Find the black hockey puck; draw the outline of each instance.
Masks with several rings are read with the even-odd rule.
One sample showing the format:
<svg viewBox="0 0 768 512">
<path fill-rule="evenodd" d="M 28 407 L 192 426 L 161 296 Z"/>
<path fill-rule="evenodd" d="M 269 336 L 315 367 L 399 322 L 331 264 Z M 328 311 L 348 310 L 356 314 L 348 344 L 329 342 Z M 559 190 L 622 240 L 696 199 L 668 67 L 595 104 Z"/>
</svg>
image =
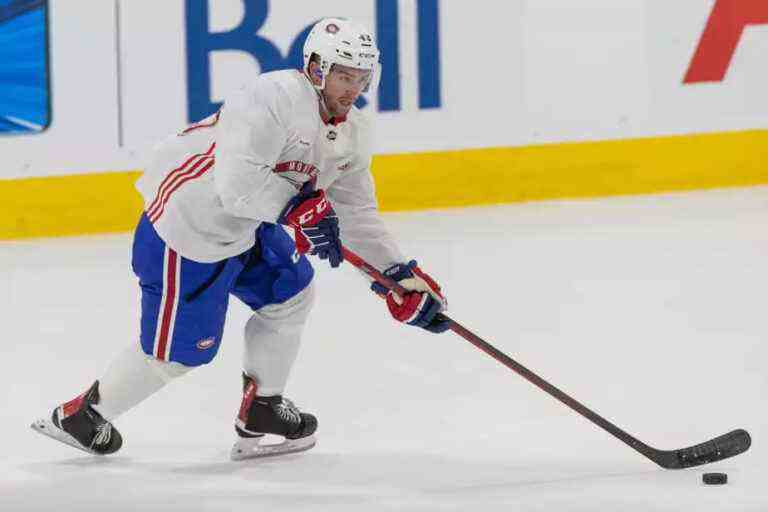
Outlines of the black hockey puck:
<svg viewBox="0 0 768 512">
<path fill-rule="evenodd" d="M 727 474 L 723 473 L 705 473 L 703 476 L 703 482 L 708 485 L 722 485 L 727 483 Z"/>
</svg>

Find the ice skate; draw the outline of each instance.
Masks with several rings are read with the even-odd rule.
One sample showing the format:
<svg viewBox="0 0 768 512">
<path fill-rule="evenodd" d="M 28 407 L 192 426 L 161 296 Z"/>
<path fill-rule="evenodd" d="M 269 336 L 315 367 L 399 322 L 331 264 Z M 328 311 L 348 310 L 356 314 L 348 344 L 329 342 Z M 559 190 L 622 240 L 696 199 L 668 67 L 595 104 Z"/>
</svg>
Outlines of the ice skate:
<svg viewBox="0 0 768 512">
<path fill-rule="evenodd" d="M 100 455 L 106 455 L 116 452 L 122 445 L 122 437 L 115 427 L 90 406 L 100 402 L 97 380 L 87 391 L 74 399 L 54 409 L 50 419 L 39 419 L 30 426 L 35 431 L 91 454 Z"/>
<path fill-rule="evenodd" d="M 308 450 L 316 444 L 313 434 L 317 427 L 317 421 L 314 415 L 302 412 L 290 401 L 281 396 L 263 397 L 257 396 L 257 386 L 252 378 L 244 374 L 244 393 L 240 411 L 235 423 L 235 427 L 238 437 L 231 451 L 231 460 L 240 460 L 288 454 Z M 270 434 L 284 438 L 283 442 L 272 444 L 267 443 Z"/>
</svg>

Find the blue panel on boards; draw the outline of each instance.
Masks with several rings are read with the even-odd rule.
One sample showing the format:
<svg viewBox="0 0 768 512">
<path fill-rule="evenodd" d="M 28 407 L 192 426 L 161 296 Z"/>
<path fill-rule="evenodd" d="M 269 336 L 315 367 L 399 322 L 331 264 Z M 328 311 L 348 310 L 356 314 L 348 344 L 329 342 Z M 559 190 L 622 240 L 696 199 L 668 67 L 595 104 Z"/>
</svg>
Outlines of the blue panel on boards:
<svg viewBox="0 0 768 512">
<path fill-rule="evenodd" d="M 48 4 L 47 0 L 0 0 L 0 134 L 34 133 L 43 131 L 51 123 L 50 103 L 48 52 Z"/>
</svg>

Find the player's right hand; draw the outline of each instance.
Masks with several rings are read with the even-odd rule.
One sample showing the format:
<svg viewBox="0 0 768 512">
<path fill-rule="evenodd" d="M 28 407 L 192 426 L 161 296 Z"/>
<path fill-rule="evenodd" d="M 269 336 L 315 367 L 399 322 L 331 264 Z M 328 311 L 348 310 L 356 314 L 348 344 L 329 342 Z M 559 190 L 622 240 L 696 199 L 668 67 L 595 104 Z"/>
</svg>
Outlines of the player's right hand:
<svg viewBox="0 0 768 512">
<path fill-rule="evenodd" d="M 323 190 L 313 191 L 308 183 L 302 188 L 301 192 L 288 203 L 279 217 L 278 222 L 293 227 L 295 234 L 296 249 L 301 254 L 308 253 L 329 260 L 331 267 L 336 268 L 343 262 L 343 258 L 338 217 Z"/>
</svg>

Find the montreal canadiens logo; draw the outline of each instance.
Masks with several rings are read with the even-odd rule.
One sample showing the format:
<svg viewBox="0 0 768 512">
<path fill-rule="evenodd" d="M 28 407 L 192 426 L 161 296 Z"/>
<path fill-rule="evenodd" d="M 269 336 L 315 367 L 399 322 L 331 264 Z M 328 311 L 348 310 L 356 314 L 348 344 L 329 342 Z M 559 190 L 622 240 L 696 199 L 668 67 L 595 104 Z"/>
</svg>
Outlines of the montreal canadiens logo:
<svg viewBox="0 0 768 512">
<path fill-rule="evenodd" d="M 340 29 L 339 29 L 338 25 L 332 23 L 328 25 L 327 25 L 325 29 L 327 33 L 331 34 L 335 34 L 339 32 Z"/>
<path fill-rule="evenodd" d="M 206 350 L 214 346 L 215 342 L 215 338 L 208 338 L 198 341 L 196 345 L 199 350 Z"/>
</svg>

